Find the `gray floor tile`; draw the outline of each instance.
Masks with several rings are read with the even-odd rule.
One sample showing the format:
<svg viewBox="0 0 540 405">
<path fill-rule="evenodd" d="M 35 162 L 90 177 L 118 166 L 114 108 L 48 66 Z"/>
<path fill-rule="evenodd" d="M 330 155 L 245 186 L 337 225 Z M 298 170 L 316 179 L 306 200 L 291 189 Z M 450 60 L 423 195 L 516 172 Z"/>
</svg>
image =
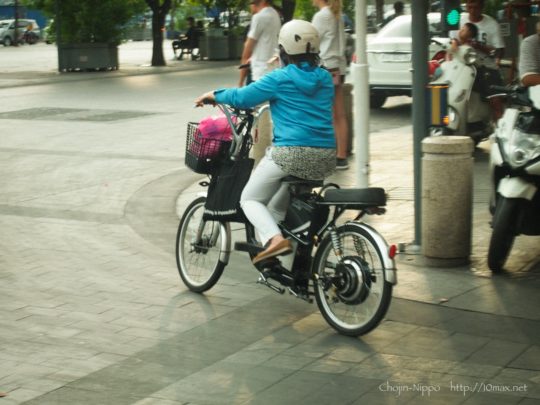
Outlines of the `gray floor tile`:
<svg viewBox="0 0 540 405">
<path fill-rule="evenodd" d="M 540 346 L 535 345 L 530 347 L 509 365 L 511 367 L 527 369 L 540 371 Z"/>
</svg>

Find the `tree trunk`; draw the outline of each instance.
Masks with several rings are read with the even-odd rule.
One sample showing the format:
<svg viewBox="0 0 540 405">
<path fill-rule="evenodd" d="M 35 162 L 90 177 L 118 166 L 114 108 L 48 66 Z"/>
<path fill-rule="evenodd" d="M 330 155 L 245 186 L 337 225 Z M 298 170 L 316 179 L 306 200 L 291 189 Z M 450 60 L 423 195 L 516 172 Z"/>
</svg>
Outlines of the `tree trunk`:
<svg viewBox="0 0 540 405">
<path fill-rule="evenodd" d="M 151 66 L 166 66 L 166 63 L 163 52 L 163 37 L 165 26 L 165 19 L 167 14 L 171 8 L 171 0 L 163 0 L 163 4 L 160 5 L 160 0 L 145 0 L 153 12 L 152 19 L 152 26 L 153 48 Z"/>
<path fill-rule="evenodd" d="M 164 58 L 163 49 L 163 33 L 162 29 L 165 18 L 161 18 L 160 12 L 154 12 L 152 19 L 152 26 L 153 48 L 151 66 L 166 66 L 166 62 Z"/>
<path fill-rule="evenodd" d="M 296 0 L 283 0 L 282 3 L 282 13 L 284 21 L 284 23 L 288 22 L 288 21 L 292 20 L 294 13 L 296 4 Z"/>
</svg>

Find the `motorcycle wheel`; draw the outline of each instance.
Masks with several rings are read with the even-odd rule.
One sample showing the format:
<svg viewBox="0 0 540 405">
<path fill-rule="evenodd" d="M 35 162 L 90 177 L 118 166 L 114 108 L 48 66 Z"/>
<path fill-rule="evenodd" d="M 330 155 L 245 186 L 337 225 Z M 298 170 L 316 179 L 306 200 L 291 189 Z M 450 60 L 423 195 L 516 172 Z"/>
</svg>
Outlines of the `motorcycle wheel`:
<svg viewBox="0 0 540 405">
<path fill-rule="evenodd" d="M 490 241 L 488 253 L 488 266 L 492 272 L 497 273 L 501 272 L 514 242 L 516 234 L 515 225 L 517 214 L 519 207 L 519 201 L 515 199 L 508 199 L 499 195 L 497 200 L 497 204 L 492 222 L 492 235 Z"/>
</svg>

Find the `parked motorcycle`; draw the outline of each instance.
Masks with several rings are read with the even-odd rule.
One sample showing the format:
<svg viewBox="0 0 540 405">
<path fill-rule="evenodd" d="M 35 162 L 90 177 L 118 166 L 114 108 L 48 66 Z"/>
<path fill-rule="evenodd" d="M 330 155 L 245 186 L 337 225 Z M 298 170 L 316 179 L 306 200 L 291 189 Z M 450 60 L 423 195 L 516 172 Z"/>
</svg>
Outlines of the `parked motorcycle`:
<svg viewBox="0 0 540 405">
<path fill-rule="evenodd" d="M 497 87 L 498 92 L 506 94 L 508 106 L 503 116 L 499 121 L 497 129 L 491 140 L 490 167 L 493 183 L 493 193 L 490 204 L 490 209 L 493 216 L 492 223 L 492 233 L 488 254 L 488 266 L 494 272 L 500 272 L 503 268 L 513 244 L 515 237 L 521 234 L 530 235 L 540 235 L 540 86 L 535 86 L 528 89 L 514 86 L 509 88 Z"/>
<path fill-rule="evenodd" d="M 488 101 L 483 99 L 475 89 L 474 85 L 477 78 L 479 65 L 476 52 L 473 48 L 467 45 L 461 45 L 452 55 L 452 60 L 443 61 L 440 65 L 439 76 L 435 77 L 433 84 L 448 85 L 448 97 L 447 101 L 448 115 L 448 122 L 443 126 L 432 128 L 431 135 L 448 135 L 457 134 L 471 137 L 476 145 L 493 133 L 494 125 Z"/>
</svg>

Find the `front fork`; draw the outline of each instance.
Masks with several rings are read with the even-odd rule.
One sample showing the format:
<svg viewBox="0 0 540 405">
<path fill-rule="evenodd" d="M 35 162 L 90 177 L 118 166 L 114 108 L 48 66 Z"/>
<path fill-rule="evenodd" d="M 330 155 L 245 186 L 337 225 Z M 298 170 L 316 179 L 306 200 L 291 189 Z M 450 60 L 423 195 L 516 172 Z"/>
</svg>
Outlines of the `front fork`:
<svg viewBox="0 0 540 405">
<path fill-rule="evenodd" d="M 220 250 L 220 261 L 228 265 L 228 263 L 231 251 L 231 231 L 229 222 L 221 223 L 217 221 L 212 221 L 208 242 L 208 247 L 216 245 L 220 234 L 222 234 Z M 201 219 L 195 236 L 191 242 L 193 247 L 195 247 L 201 243 L 204 234 L 205 226 L 209 221 L 205 221 Z"/>
</svg>

